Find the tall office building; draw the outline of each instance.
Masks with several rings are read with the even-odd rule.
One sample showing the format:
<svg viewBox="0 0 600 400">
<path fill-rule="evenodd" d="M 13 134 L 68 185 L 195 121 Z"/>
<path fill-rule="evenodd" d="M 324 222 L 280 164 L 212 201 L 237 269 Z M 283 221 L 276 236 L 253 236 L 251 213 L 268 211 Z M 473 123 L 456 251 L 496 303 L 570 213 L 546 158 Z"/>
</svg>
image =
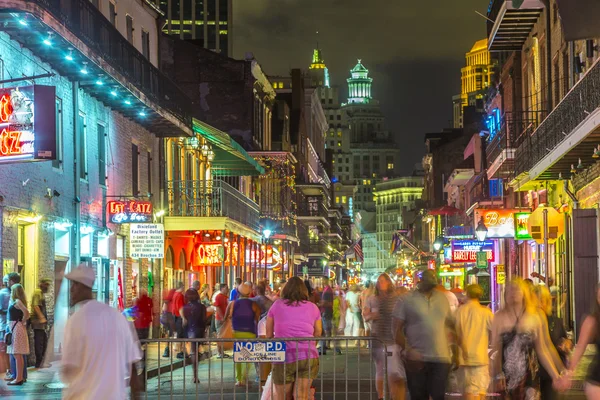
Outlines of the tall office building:
<svg viewBox="0 0 600 400">
<path fill-rule="evenodd" d="M 166 18 L 166 22 L 162 29 L 164 33 L 178 37 L 183 40 L 189 40 L 202 47 L 232 57 L 232 0 L 160 0 L 160 7 Z"/>
<path fill-rule="evenodd" d="M 400 156 L 398 146 L 395 142 L 390 131 L 386 130 L 385 123 L 385 118 L 380 108 L 379 101 L 373 98 L 371 89 L 373 80 L 369 75 L 368 69 L 359 61 L 351 71 L 351 77 L 347 79 L 349 97 L 347 103 L 342 105 L 343 114 L 348 127 L 350 143 L 349 144 L 351 156 L 349 160 L 348 168 L 352 173 L 352 180 L 355 187 L 355 193 L 353 201 L 355 212 L 359 210 L 375 211 L 375 204 L 373 193 L 377 183 L 400 175 L 399 170 Z"/>
<path fill-rule="evenodd" d="M 466 106 L 474 106 L 478 109 L 483 109 L 483 104 L 486 92 L 491 83 L 494 70 L 494 63 L 491 59 L 487 39 L 483 39 L 476 42 L 473 46 L 470 51 L 466 53 L 466 66 L 461 69 L 461 93 L 457 95 L 453 96 L 453 122 L 454 128 L 459 128 L 463 126 L 463 108 Z"/>
</svg>

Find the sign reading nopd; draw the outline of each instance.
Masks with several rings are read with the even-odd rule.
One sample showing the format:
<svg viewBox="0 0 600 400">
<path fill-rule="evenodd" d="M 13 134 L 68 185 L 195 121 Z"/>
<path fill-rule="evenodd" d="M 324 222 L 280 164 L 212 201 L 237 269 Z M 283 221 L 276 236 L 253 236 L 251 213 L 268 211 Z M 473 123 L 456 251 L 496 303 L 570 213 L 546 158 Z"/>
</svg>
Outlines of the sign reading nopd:
<svg viewBox="0 0 600 400">
<path fill-rule="evenodd" d="M 157 259 L 164 258 L 164 228 L 163 224 L 130 224 L 130 257 L 136 259 L 142 258 L 153 259 Z"/>
<path fill-rule="evenodd" d="M 286 343 L 282 341 L 272 342 L 253 342 L 250 341 L 246 342 L 234 342 L 234 362 L 249 363 L 285 362 Z"/>
</svg>

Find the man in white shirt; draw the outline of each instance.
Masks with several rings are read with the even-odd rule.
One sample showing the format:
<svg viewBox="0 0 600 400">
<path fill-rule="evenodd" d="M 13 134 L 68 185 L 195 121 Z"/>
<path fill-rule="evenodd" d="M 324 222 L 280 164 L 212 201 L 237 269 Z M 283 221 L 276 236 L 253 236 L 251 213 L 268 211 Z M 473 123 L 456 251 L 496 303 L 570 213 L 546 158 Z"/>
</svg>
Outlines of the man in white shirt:
<svg viewBox="0 0 600 400">
<path fill-rule="evenodd" d="M 71 281 L 70 291 L 71 306 L 76 310 L 68 320 L 65 328 L 61 377 L 68 386 L 63 393 L 63 399 L 84 399 L 88 400 L 103 399 L 123 400 L 127 398 L 127 378 L 131 378 L 132 398 L 136 398 L 139 385 L 135 365 L 142 357 L 139 343 L 130 324 L 118 310 L 93 299 L 92 290 L 96 274 L 93 269 L 83 266 L 79 266 L 64 277 Z"/>
</svg>

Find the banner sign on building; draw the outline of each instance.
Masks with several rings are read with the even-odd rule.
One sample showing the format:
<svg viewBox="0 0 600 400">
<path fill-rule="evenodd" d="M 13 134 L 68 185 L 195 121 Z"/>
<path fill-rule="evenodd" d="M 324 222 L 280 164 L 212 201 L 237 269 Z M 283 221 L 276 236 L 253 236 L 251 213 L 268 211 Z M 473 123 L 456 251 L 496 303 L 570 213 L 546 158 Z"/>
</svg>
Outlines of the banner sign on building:
<svg viewBox="0 0 600 400">
<path fill-rule="evenodd" d="M 326 276 L 328 273 L 323 263 L 324 261 L 328 261 L 324 258 L 309 258 L 309 260 L 300 264 L 297 269 L 298 271 L 298 275 L 319 276 Z M 307 271 L 306 273 L 303 271 Z"/>
<path fill-rule="evenodd" d="M 234 362 L 239 363 L 259 363 L 286 362 L 286 342 L 282 341 L 270 342 L 234 342 Z"/>
<path fill-rule="evenodd" d="M 0 163 L 5 163 L 23 161 L 54 160 L 56 156 L 56 101 L 55 86 L 50 86 L 36 85 L 10 88 L 0 88 Z"/>
<path fill-rule="evenodd" d="M 528 240 L 532 238 L 532 237 L 529 231 L 528 224 L 529 219 L 532 213 L 529 212 L 519 212 L 514 214 L 515 234 L 515 239 L 522 240 Z"/>
<path fill-rule="evenodd" d="M 129 200 L 131 201 L 108 201 L 107 206 L 108 218 L 110 222 L 118 224 L 127 223 L 136 223 L 151 222 L 153 218 L 153 208 L 151 202 L 147 201 Z"/>
<path fill-rule="evenodd" d="M 130 257 L 134 259 L 139 259 L 143 258 L 152 259 L 159 259 L 164 258 L 164 224 L 130 224 Z"/>
<path fill-rule="evenodd" d="M 476 263 L 477 259 L 477 252 L 486 252 L 488 262 L 495 262 L 494 240 L 487 240 L 483 242 L 472 240 L 454 240 L 452 243 L 452 262 Z"/>
<path fill-rule="evenodd" d="M 508 209 L 477 209 L 475 212 L 474 222 L 476 227 L 483 216 L 484 225 L 488 228 L 487 238 L 514 238 L 515 236 L 514 216 L 512 215 L 518 210 Z"/>
</svg>

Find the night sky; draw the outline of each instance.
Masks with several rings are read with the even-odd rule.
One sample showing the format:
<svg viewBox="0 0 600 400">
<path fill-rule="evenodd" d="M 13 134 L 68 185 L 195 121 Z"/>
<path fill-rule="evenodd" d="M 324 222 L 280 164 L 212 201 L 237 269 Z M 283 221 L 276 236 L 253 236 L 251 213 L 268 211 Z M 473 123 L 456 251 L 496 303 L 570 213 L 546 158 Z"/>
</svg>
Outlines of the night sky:
<svg viewBox="0 0 600 400">
<path fill-rule="evenodd" d="M 409 174 L 415 162 L 419 162 L 424 152 L 423 133 L 437 131 L 451 125 L 451 97 L 460 92 L 460 69 L 464 64 L 464 55 L 476 41 L 486 36 L 486 20 L 475 13 L 475 9 L 485 15 L 488 4 L 487 0 L 401 0 L 234 0 L 234 56 L 241 59 L 246 52 L 252 52 L 267 74 L 287 74 L 291 68 L 307 68 L 310 63 L 313 49 L 318 41 L 331 76 L 332 84 L 341 86 L 346 97 L 346 78 L 359 57 L 374 79 L 373 96 L 378 99 L 387 118 L 388 127 L 394 134 L 404 155 L 403 172 Z"/>
</svg>

